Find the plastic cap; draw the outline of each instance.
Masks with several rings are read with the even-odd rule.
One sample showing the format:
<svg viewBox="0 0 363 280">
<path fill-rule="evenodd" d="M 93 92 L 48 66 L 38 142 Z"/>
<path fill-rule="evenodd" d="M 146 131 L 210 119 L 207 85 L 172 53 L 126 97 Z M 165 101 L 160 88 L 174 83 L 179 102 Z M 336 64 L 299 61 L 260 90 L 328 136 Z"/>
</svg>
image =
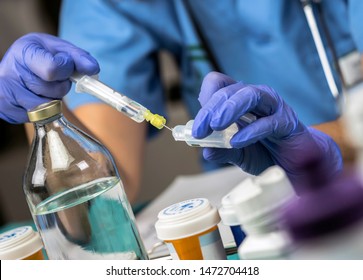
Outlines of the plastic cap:
<svg viewBox="0 0 363 280">
<path fill-rule="evenodd" d="M 176 141 L 185 141 L 186 138 L 185 133 L 185 126 L 183 125 L 178 125 L 174 127 L 172 133 L 173 136 Z"/>
<path fill-rule="evenodd" d="M 272 212 L 285 204 L 293 198 L 296 197 L 294 190 L 283 169 L 278 166 L 272 166 L 266 170 L 257 177 L 253 178 L 248 178 L 242 182 L 230 194 L 230 199 L 233 204 L 240 223 L 244 224 Z"/>
<path fill-rule="evenodd" d="M 160 240 L 172 240 L 179 239 L 195 235 L 205 231 L 217 225 L 220 221 L 220 217 L 216 208 L 212 206 L 208 200 L 204 198 L 197 198 L 180 202 L 172 205 L 159 212 L 158 216 L 158 220 L 155 225 L 157 235 Z"/>
<path fill-rule="evenodd" d="M 43 245 L 40 237 L 38 233 L 34 231 L 30 226 L 24 226 L 26 227 L 21 227 L 8 231 L 4 233 L 0 234 L 0 260 L 10 260 L 23 259 L 33 254 L 42 249 Z"/>
<path fill-rule="evenodd" d="M 239 219 L 236 214 L 233 203 L 232 204 L 231 198 L 231 194 L 233 191 L 237 191 L 237 187 L 241 187 L 239 184 L 238 186 L 226 195 L 222 198 L 221 202 L 221 206 L 218 211 L 221 218 L 222 222 L 224 225 L 233 226 L 240 225 L 240 223 Z"/>
<path fill-rule="evenodd" d="M 47 119 L 61 113 L 62 111 L 62 102 L 59 100 L 53 100 L 53 101 L 39 105 L 32 109 L 27 112 L 29 119 L 31 122 L 35 122 Z"/>
<path fill-rule="evenodd" d="M 178 125 L 173 128 L 172 134 L 175 140 L 178 141 L 184 141 L 189 140 L 192 138 L 193 140 L 192 133 L 192 129 L 194 121 L 195 120 L 190 120 L 184 125 Z"/>
</svg>

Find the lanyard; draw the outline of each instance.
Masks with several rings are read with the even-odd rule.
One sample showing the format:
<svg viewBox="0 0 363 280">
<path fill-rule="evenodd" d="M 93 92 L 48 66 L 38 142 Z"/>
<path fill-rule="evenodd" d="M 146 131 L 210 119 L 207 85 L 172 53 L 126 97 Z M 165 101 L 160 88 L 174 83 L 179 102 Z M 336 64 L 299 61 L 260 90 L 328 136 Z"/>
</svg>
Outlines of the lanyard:
<svg viewBox="0 0 363 280">
<path fill-rule="evenodd" d="M 321 2 L 321 0 L 299 0 L 301 1 L 306 19 L 313 38 L 314 43 L 317 50 L 318 56 L 321 63 L 324 74 L 329 88 L 331 93 L 335 100 L 339 103 L 341 95 L 338 88 L 333 75 L 333 71 L 326 52 L 314 13 L 312 5 L 313 3 L 317 4 Z M 193 13 L 188 1 L 185 0 L 186 8 L 190 16 L 195 27 L 202 44 L 211 63 L 215 71 L 221 71 L 219 66 L 212 53 L 202 33 Z M 334 57 L 336 61 L 335 65 L 343 85 L 344 87 L 344 80 L 340 72 L 339 68 L 339 64 L 334 54 L 334 50 L 331 45 L 332 52 Z"/>
<path fill-rule="evenodd" d="M 333 71 L 328 59 L 327 54 L 322 41 L 322 37 L 318 28 L 316 20 L 314 15 L 312 6 L 312 2 L 317 3 L 321 0 L 300 0 L 302 4 L 309 28 L 313 37 L 314 43 L 316 47 L 318 54 L 324 73 L 326 79 L 331 93 L 335 99 L 339 99 L 339 91 L 333 75 Z M 337 68 L 339 63 L 336 63 Z"/>
</svg>

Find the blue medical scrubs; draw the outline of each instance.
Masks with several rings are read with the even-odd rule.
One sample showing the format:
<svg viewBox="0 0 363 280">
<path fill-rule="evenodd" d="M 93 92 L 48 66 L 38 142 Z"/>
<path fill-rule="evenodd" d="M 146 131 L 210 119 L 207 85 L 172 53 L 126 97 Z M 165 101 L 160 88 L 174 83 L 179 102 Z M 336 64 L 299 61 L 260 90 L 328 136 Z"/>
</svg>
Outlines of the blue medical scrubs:
<svg viewBox="0 0 363 280">
<path fill-rule="evenodd" d="M 217 63 L 220 71 L 239 81 L 254 84 L 265 84 L 275 89 L 298 114 L 301 121 L 307 125 L 312 125 L 334 120 L 340 115 L 336 102 L 329 89 L 300 0 L 215 0 L 189 1 L 190 10 L 186 9 L 185 1 L 177 0 L 79 0 L 75 1 L 64 0 L 62 4 L 60 27 L 60 36 L 87 50 L 99 61 L 101 69 L 100 77 L 102 81 L 142 104 L 153 112 L 167 117 L 165 101 L 158 65 L 158 51 L 163 50 L 170 52 L 175 58 L 181 70 L 182 96 L 192 120 L 200 108 L 198 97 L 201 84 L 204 76 L 214 68 L 208 58 L 200 36 L 191 20 L 190 11 L 194 15 L 195 21 L 210 52 Z M 322 18 L 326 23 L 337 56 L 341 57 L 354 50 L 363 51 L 363 30 L 360 26 L 363 13 L 363 0 L 321 0 Z M 74 109 L 83 104 L 101 102 L 91 95 L 75 93 L 72 89 L 65 99 L 70 108 Z M 331 49 L 327 45 L 327 38 L 322 31 L 323 39 L 337 85 L 341 87 L 337 72 L 333 62 Z M 216 167 L 212 164 L 203 162 L 204 170 L 210 170 Z"/>
<path fill-rule="evenodd" d="M 174 55 L 181 69 L 183 87 L 182 92 L 192 119 L 200 107 L 197 99 L 202 78 L 213 68 L 206 58 L 197 34 L 183 2 L 178 0 L 150 0 L 146 1 L 126 0 L 119 1 L 79 0 L 75 1 L 65 0 L 62 6 L 60 36 L 87 50 L 98 59 L 101 67 L 100 79 L 157 113 L 165 115 L 165 96 L 162 89 L 157 60 L 157 52 L 162 49 L 169 51 Z M 188 1 L 209 47 L 222 72 L 236 79 L 255 84 L 265 84 L 273 87 L 298 114 L 300 119 L 308 126 L 336 119 L 338 115 L 334 99 L 329 90 L 304 13 L 299 0 L 249 0 L 231 1 L 209 0 L 207 1 Z M 363 7 L 362 1 L 356 0 L 322 0 L 323 17 L 327 24 L 338 56 L 342 56 L 357 48 L 361 51 L 363 47 L 363 29 L 359 28 Z M 82 104 L 100 101 L 88 95 L 71 92 L 66 99 L 69 106 L 73 109 Z M 327 49 L 329 57 L 332 60 L 331 51 Z"/>
<path fill-rule="evenodd" d="M 166 116 L 166 102 L 158 66 L 158 51 L 163 50 L 170 52 L 175 58 L 180 68 L 182 85 L 182 97 L 190 113 L 190 118 L 194 118 L 200 107 L 198 97 L 203 77 L 214 68 L 207 56 L 200 37 L 183 0 L 63 0 L 60 25 L 60 36 L 87 50 L 99 61 L 101 69 L 100 80 L 139 102 L 155 113 Z M 297 113 L 301 121 L 307 125 L 312 125 L 334 120 L 339 116 L 335 100 L 330 91 L 301 4 L 299 0 L 190 0 L 189 3 L 196 22 L 220 71 L 239 81 L 254 84 L 264 84 L 274 88 Z M 354 50 L 363 51 L 363 30 L 361 21 L 363 14 L 363 0 L 321 0 L 322 16 L 327 25 L 337 57 L 341 57 Z M 84 104 L 101 101 L 87 94 L 77 94 L 72 90 L 66 97 L 67 104 L 72 110 Z M 327 38 L 323 33 L 323 39 L 337 85 L 341 87 L 333 61 L 331 49 L 327 47 Z M 211 168 L 205 165 L 205 169 Z"/>
</svg>

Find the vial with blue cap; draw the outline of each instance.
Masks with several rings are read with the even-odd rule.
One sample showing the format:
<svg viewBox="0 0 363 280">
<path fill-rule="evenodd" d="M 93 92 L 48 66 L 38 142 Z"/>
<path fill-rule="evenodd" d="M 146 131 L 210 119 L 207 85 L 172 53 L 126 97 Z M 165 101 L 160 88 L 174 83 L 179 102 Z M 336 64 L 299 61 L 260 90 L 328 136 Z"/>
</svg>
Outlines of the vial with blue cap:
<svg viewBox="0 0 363 280">
<path fill-rule="evenodd" d="M 241 224 L 237 215 L 234 209 L 233 204 L 231 200 L 231 192 L 230 192 L 222 198 L 221 202 L 221 206 L 218 210 L 223 224 L 229 227 L 231 231 L 237 248 L 241 245 L 242 241 L 245 239 L 246 235 L 242 229 Z"/>
</svg>

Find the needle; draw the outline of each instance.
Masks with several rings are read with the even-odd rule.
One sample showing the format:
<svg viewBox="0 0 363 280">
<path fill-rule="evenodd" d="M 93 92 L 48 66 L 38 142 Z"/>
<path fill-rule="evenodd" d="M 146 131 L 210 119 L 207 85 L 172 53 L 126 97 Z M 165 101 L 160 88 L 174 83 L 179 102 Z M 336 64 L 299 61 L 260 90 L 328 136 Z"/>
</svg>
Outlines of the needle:
<svg viewBox="0 0 363 280">
<path fill-rule="evenodd" d="M 173 131 L 173 129 L 169 127 L 164 124 L 163 123 L 163 127 L 167 128 L 168 130 Z"/>
</svg>

